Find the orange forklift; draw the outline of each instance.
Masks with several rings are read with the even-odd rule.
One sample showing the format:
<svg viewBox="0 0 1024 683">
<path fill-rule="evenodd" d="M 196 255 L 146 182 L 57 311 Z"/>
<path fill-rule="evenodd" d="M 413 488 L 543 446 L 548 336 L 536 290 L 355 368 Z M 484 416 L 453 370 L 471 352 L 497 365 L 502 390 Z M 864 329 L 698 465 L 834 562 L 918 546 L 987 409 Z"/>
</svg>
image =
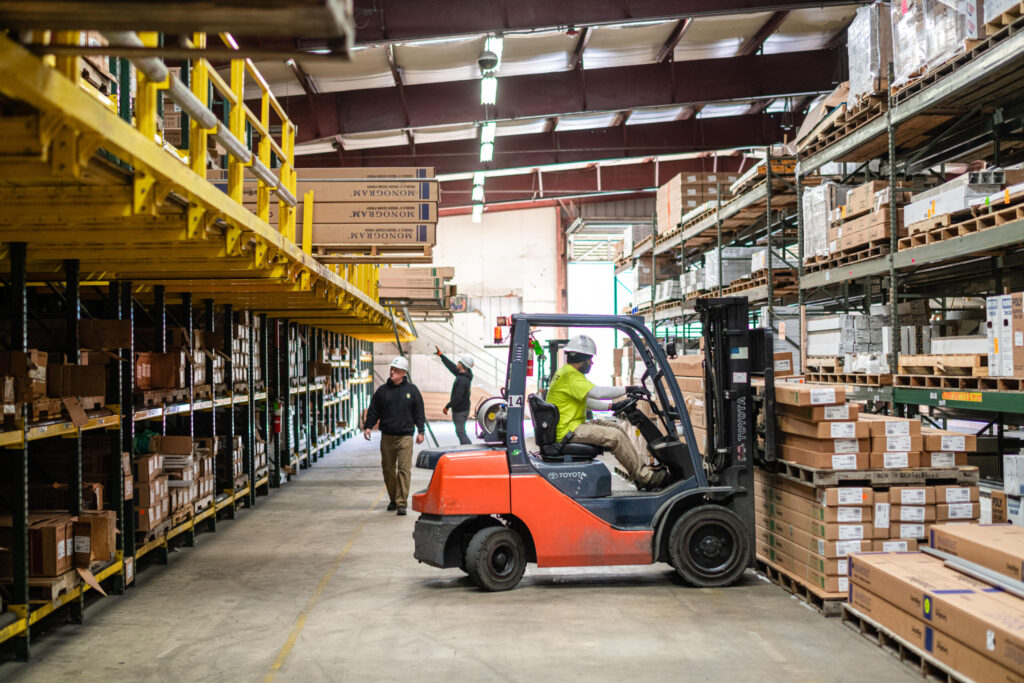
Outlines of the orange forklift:
<svg viewBox="0 0 1024 683">
<path fill-rule="evenodd" d="M 687 583 L 704 588 L 734 583 L 754 561 L 753 467 L 755 459 L 774 459 L 772 348 L 771 331 L 749 329 L 747 299 L 731 297 L 696 301 L 702 324 L 705 358 L 704 378 L 707 437 L 702 453 L 667 356 L 641 318 L 632 316 L 521 314 L 511 317 L 508 371 L 502 396 L 482 409 L 483 443 L 456 449 L 420 451 L 416 467 L 434 470 L 428 488 L 413 495 L 412 508 L 421 514 L 414 529 L 415 559 L 438 568 L 461 567 L 482 590 L 501 591 L 517 586 L 529 562 L 546 567 L 670 564 Z M 603 448 L 554 438 L 559 410 L 536 395 L 525 395 L 530 336 L 536 328 L 613 328 L 628 336 L 643 367 L 642 391 L 634 393 L 616 415 L 629 421 L 643 435 L 649 455 L 672 474 L 665 486 L 657 491 L 612 491 L 610 471 L 599 458 Z M 763 377 L 765 390 L 755 397 L 750 385 L 753 377 Z M 528 406 L 533 424 L 533 439 L 528 440 L 523 427 Z M 653 420 L 640 410 L 641 401 L 649 405 Z"/>
</svg>

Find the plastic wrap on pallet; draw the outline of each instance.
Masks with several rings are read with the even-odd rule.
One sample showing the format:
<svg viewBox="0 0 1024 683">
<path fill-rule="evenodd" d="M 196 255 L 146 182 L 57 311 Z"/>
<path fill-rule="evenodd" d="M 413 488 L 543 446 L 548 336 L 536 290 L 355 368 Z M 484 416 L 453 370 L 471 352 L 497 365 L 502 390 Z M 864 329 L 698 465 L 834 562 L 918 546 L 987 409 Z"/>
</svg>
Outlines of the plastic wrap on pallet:
<svg viewBox="0 0 1024 683">
<path fill-rule="evenodd" d="M 905 83 L 915 76 L 944 62 L 957 53 L 965 49 L 965 41 L 979 38 L 981 34 L 980 0 L 902 0 L 893 5 L 891 10 L 895 85 Z"/>
<path fill-rule="evenodd" d="M 794 253 L 796 247 L 787 247 L 782 249 L 776 249 L 775 252 L 772 265 L 773 269 L 787 268 L 791 264 L 796 263 L 798 254 Z M 751 274 L 767 269 L 767 256 L 768 252 L 767 248 L 760 248 L 751 255 Z"/>
<path fill-rule="evenodd" d="M 804 258 L 805 262 L 819 256 L 827 256 L 829 253 L 828 236 L 829 218 L 833 210 L 846 201 L 846 195 L 851 187 L 827 181 L 817 186 L 808 188 L 804 191 L 802 201 L 804 228 Z"/>
<path fill-rule="evenodd" d="M 987 24 L 992 22 L 997 19 L 1000 15 L 1009 10 L 1018 8 L 1021 0 L 985 0 L 984 5 L 984 23 Z"/>
<path fill-rule="evenodd" d="M 722 281 L 721 286 L 727 286 L 737 279 L 749 276 L 750 260 L 752 253 L 758 249 L 754 247 L 723 247 L 720 252 L 717 247 L 705 252 L 705 263 L 704 282 L 707 289 L 719 287 L 719 261 L 721 261 L 721 271 Z"/>
<path fill-rule="evenodd" d="M 634 294 L 634 302 L 637 307 L 650 304 L 652 299 L 652 294 L 651 287 L 645 286 L 637 289 L 637 290 Z"/>
<path fill-rule="evenodd" d="M 890 3 L 886 2 L 861 7 L 857 10 L 855 19 L 848 28 L 847 37 L 849 65 L 849 83 L 848 106 L 853 108 L 862 96 L 869 95 L 885 89 L 887 65 L 892 58 L 892 27 L 890 17 Z"/>
</svg>

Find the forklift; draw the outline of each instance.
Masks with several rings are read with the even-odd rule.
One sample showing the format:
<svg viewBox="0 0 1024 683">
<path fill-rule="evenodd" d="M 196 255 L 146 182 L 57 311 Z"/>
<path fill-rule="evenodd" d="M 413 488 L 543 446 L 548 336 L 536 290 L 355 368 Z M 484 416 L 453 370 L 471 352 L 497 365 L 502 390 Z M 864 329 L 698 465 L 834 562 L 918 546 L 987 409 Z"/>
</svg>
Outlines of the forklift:
<svg viewBox="0 0 1024 683">
<path fill-rule="evenodd" d="M 522 314 L 512 316 L 508 368 L 504 390 L 478 448 L 420 451 L 416 467 L 434 470 L 428 488 L 413 495 L 412 509 L 420 513 L 413 532 L 416 560 L 440 568 L 460 568 L 484 591 L 514 589 L 531 561 L 539 567 L 575 567 L 669 563 L 686 583 L 703 588 L 732 585 L 755 560 L 753 469 L 755 459 L 771 459 L 773 419 L 773 381 L 771 331 L 748 329 L 748 301 L 740 296 L 697 301 L 703 325 L 705 359 L 704 376 L 707 435 L 705 454 L 698 451 L 694 429 L 666 355 L 640 317 L 611 315 Z M 616 415 L 636 427 L 645 440 L 648 454 L 671 474 L 668 483 L 657 491 L 612 491 L 610 470 L 599 459 L 602 447 L 554 438 L 559 410 L 536 395 L 524 396 L 531 330 L 548 327 L 612 328 L 628 336 L 644 368 L 639 390 L 634 389 Z M 750 380 L 761 376 L 766 390 L 755 402 Z M 528 441 L 523 427 L 529 406 L 535 437 Z M 654 420 L 639 409 L 646 402 Z"/>
</svg>

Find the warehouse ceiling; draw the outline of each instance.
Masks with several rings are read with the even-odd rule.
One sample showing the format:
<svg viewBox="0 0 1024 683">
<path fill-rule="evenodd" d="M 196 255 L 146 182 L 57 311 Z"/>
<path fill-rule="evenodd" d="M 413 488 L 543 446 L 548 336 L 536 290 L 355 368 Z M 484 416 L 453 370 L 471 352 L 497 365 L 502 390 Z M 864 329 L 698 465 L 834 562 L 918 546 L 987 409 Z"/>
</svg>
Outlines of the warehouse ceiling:
<svg viewBox="0 0 1024 683">
<path fill-rule="evenodd" d="M 739 0 L 709 2 L 420 2 L 416 0 L 365 0 L 355 2 L 356 44 L 348 61 L 322 59 L 320 41 L 297 41 L 293 46 L 310 54 L 286 61 L 257 61 L 257 65 L 299 129 L 296 151 L 299 166 L 434 166 L 441 178 L 458 179 L 477 171 L 534 173 L 558 165 L 628 159 L 636 160 L 770 145 L 790 139 L 812 99 L 846 78 L 845 30 L 860 3 Z M 481 104 L 482 72 L 476 61 L 497 36 L 501 37 L 494 104 Z M 493 158 L 481 158 L 481 137 L 488 122 L 493 122 Z M 278 38 L 260 38 L 255 48 L 280 47 Z"/>
</svg>

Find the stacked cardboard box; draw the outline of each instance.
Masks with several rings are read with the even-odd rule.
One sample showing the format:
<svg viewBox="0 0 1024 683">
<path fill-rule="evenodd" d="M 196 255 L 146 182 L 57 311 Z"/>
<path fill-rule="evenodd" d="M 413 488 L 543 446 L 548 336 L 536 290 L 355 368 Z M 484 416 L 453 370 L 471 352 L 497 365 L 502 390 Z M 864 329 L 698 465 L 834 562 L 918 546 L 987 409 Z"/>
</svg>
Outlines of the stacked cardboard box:
<svg viewBox="0 0 1024 683">
<path fill-rule="evenodd" d="M 232 457 L 230 463 L 223 457 L 216 457 L 217 480 L 223 484 L 225 488 L 234 488 L 234 484 L 244 473 L 244 459 L 243 440 L 240 435 L 236 435 L 233 439 L 231 451 Z M 217 437 L 217 453 L 227 453 L 229 445 L 227 437 Z"/>
<path fill-rule="evenodd" d="M 163 471 L 163 456 L 158 453 L 150 453 L 135 458 L 132 463 L 134 484 L 133 502 L 136 515 L 136 528 L 140 531 L 150 531 L 155 529 L 170 515 L 169 488 L 167 484 L 168 478 Z"/>
<path fill-rule="evenodd" d="M 850 557 L 850 607 L 894 633 L 897 637 L 949 667 L 966 679 L 979 681 L 1020 680 L 1024 674 L 1024 600 L 944 565 L 942 560 L 923 553 L 880 553 Z M 940 525 L 933 530 L 934 546 L 1019 579 L 1024 550 L 1021 529 L 1007 526 L 999 527 Z M 1005 571 L 1010 565 L 1018 568 L 1013 572 Z"/>
<path fill-rule="evenodd" d="M 684 400 L 697 441 L 698 449 L 701 453 L 705 452 L 707 437 L 707 426 L 705 400 L 704 354 L 700 353 L 669 358 L 669 364 Z"/>
<path fill-rule="evenodd" d="M 182 127 L 183 125 L 183 112 L 179 105 L 172 100 L 167 91 L 163 91 L 163 106 L 162 125 L 164 140 L 168 143 L 180 148 L 183 143 Z M 170 74 L 176 77 L 180 78 L 181 72 L 181 67 L 167 67 Z"/>
<path fill-rule="evenodd" d="M 24 403 L 29 403 L 31 416 L 35 418 L 52 409 L 52 402 L 47 399 L 47 367 L 48 353 L 37 350 L 29 350 L 28 352 L 12 351 L 0 352 L 0 389 L 2 389 L 2 401 L 4 420 L 10 422 L 20 418 L 20 406 Z"/>
<path fill-rule="evenodd" d="M 456 287 L 449 282 L 454 276 L 454 267 L 387 267 L 379 269 L 379 279 L 378 298 L 383 299 L 406 299 L 416 302 L 439 302 L 447 309 L 449 299 L 457 293 Z"/>
<path fill-rule="evenodd" d="M 137 352 L 135 359 L 135 388 L 140 391 L 167 389 L 182 389 L 187 387 L 187 375 L 192 372 L 190 356 L 185 349 L 181 348 L 174 351 L 164 353 L 156 352 Z"/>
<path fill-rule="evenodd" d="M 688 212 L 707 202 L 718 202 L 721 189 L 721 201 L 726 201 L 732 196 L 729 188 L 739 178 L 736 173 L 687 172 L 676 175 L 657 190 L 657 234 L 662 235 L 675 228 L 680 222 L 682 216 Z"/>
<path fill-rule="evenodd" d="M 186 509 L 192 510 L 192 504 L 198 496 L 197 484 L 199 467 L 193 456 L 194 445 L 191 436 L 163 436 L 154 439 L 156 451 L 163 456 L 163 469 L 167 479 L 170 512 L 172 516 Z"/>
<path fill-rule="evenodd" d="M 252 314 L 247 311 L 242 311 L 237 314 L 234 325 L 231 354 L 232 364 L 232 381 L 234 385 L 248 383 L 248 367 L 251 359 L 253 363 L 253 382 L 258 385 L 263 382 L 263 369 L 259 362 L 260 331 Z M 255 352 L 255 356 L 250 355 L 250 338 L 252 342 L 252 347 Z"/>
<path fill-rule="evenodd" d="M 891 234 L 891 194 L 887 183 L 880 181 L 872 181 L 848 190 L 845 202 L 832 210 L 827 236 L 829 254 L 855 249 L 869 243 L 888 240 Z M 907 230 L 903 229 L 902 208 L 898 208 L 897 224 L 900 229 L 900 236 L 904 236 Z M 898 207 L 910 196 L 899 192 L 896 200 Z"/>
<path fill-rule="evenodd" d="M 782 459 L 818 469 L 840 469 L 851 470 L 868 468 L 870 449 L 870 435 L 868 426 L 856 421 L 858 407 L 845 404 L 845 389 L 840 386 L 821 387 L 792 383 L 776 384 L 776 403 L 779 417 L 777 447 Z"/>
<path fill-rule="evenodd" d="M 213 495 L 216 491 L 216 476 L 215 455 L 213 449 L 214 440 L 207 438 L 195 439 L 193 445 L 193 459 L 197 466 L 197 502 L 201 504 L 206 497 Z"/>
</svg>

